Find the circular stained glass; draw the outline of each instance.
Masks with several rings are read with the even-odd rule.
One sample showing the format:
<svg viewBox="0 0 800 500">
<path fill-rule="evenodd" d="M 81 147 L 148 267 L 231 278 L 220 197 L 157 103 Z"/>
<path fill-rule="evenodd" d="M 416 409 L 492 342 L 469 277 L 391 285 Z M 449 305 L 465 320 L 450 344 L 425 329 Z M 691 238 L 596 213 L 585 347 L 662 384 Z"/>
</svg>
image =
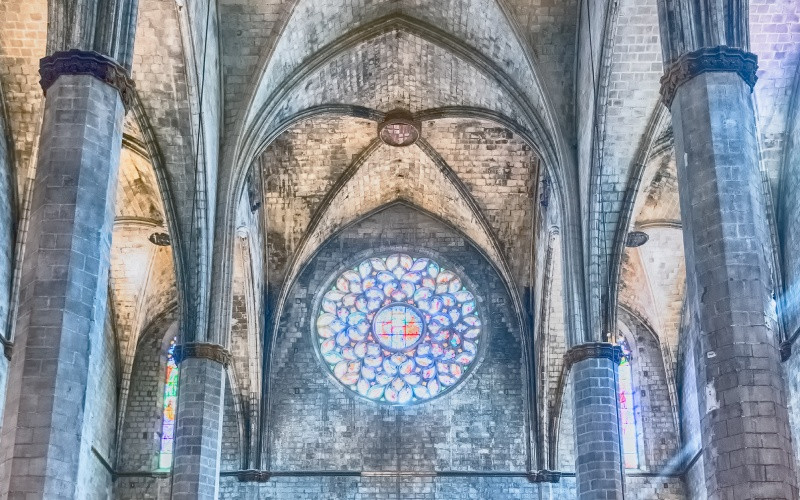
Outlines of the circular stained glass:
<svg viewBox="0 0 800 500">
<path fill-rule="evenodd" d="M 383 347 L 392 351 L 404 351 L 416 345 L 422 338 L 424 330 L 424 322 L 422 314 L 417 308 L 401 303 L 392 303 L 381 309 L 376 313 L 373 322 L 373 331 L 378 342 Z"/>
<path fill-rule="evenodd" d="M 475 297 L 458 275 L 428 258 L 417 258 L 404 254 L 394 254 L 387 257 L 375 257 L 364 260 L 359 265 L 340 274 L 322 298 L 317 311 L 315 343 L 325 364 L 336 379 L 350 390 L 370 400 L 399 405 L 426 401 L 454 388 L 475 365 L 479 346 L 483 339 L 482 323 Z"/>
</svg>

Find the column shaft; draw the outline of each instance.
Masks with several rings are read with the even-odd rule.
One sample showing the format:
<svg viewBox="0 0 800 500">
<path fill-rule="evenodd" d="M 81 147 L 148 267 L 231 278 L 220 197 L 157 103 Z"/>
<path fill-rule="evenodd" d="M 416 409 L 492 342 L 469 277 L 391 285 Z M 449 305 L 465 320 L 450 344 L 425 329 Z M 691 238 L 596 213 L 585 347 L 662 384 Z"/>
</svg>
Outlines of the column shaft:
<svg viewBox="0 0 800 500">
<path fill-rule="evenodd" d="M 612 357 L 590 357 L 574 362 L 571 369 L 574 391 L 574 418 L 576 449 L 576 473 L 578 498 L 582 500 L 607 499 L 622 499 L 624 495 L 624 482 L 622 468 L 617 397 L 616 373 L 617 364 Z M 606 344 L 606 348 L 613 353 L 613 349 L 610 344 Z"/>
<path fill-rule="evenodd" d="M 180 379 L 173 465 L 172 498 L 176 500 L 215 500 L 218 494 L 225 379 L 225 365 L 217 360 L 200 357 L 187 357 L 180 362 Z"/>
<path fill-rule="evenodd" d="M 49 87 L 45 105 L 28 234 L 23 264 L 15 345 L 10 367 L 6 408 L 2 431 L 2 461 L 0 465 L 0 494 L 4 498 L 23 498 L 72 499 L 80 496 L 79 472 L 91 344 L 104 333 L 110 246 L 124 111 L 118 89 L 90 75 L 62 75 Z"/>
<path fill-rule="evenodd" d="M 671 105 L 676 151 L 687 269 L 687 299 L 696 303 L 700 324 L 700 347 L 697 357 L 697 377 L 706 483 L 709 498 L 761 498 L 784 499 L 797 498 L 786 402 L 780 364 L 771 265 L 771 241 L 759 168 L 755 118 L 750 87 L 737 72 L 706 72 L 693 77 L 678 87 Z"/>
</svg>

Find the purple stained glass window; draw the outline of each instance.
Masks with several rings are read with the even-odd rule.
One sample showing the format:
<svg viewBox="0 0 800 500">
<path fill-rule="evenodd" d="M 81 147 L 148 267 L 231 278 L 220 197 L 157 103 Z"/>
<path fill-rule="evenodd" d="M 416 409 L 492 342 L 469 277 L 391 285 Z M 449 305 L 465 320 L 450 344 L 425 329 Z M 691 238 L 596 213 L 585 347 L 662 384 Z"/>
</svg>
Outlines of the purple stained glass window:
<svg viewBox="0 0 800 500">
<path fill-rule="evenodd" d="M 638 440 L 636 422 L 636 414 L 634 402 L 631 360 L 631 352 L 627 342 L 621 335 L 617 341 L 622 349 L 622 356 L 618 371 L 619 413 L 623 455 L 626 469 L 639 469 Z"/>
<path fill-rule="evenodd" d="M 475 297 L 455 272 L 444 269 L 432 259 L 401 254 L 365 259 L 359 265 L 340 274 L 322 298 L 316 316 L 315 342 L 321 358 L 334 377 L 347 388 L 362 397 L 383 403 L 402 405 L 423 402 L 446 392 L 455 387 L 475 365 L 479 346 L 483 339 L 483 329 Z"/>
<path fill-rule="evenodd" d="M 176 342 L 176 337 L 170 341 L 170 346 L 167 352 L 167 360 L 165 374 L 165 380 L 163 400 L 163 411 L 162 428 L 159 459 L 159 469 L 169 469 L 172 463 L 174 440 L 175 420 L 177 400 L 178 378 L 179 369 L 174 359 L 173 355 Z"/>
</svg>

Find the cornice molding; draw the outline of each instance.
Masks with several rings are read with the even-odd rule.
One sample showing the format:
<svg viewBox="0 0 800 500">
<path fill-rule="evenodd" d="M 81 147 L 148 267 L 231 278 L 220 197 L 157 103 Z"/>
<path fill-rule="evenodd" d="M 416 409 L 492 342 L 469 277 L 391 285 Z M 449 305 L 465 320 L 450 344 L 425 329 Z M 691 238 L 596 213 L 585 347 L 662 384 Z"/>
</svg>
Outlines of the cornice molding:
<svg viewBox="0 0 800 500">
<path fill-rule="evenodd" d="M 229 365 L 232 359 L 231 353 L 226 349 L 220 345 L 211 343 L 192 342 L 174 346 L 173 357 L 178 365 L 187 358 L 200 358 L 212 360 L 225 366 Z"/>
<path fill-rule="evenodd" d="M 663 103 L 670 108 L 679 87 L 693 78 L 701 74 L 711 72 L 731 72 L 736 73 L 742 78 L 752 91 L 757 80 L 756 72 L 758 68 L 757 55 L 736 48 L 725 46 L 717 46 L 715 47 L 707 47 L 684 54 L 668 67 L 661 79 L 661 87 L 660 91 Z"/>
<path fill-rule="evenodd" d="M 617 364 L 621 361 L 622 355 L 622 350 L 620 346 L 605 342 L 594 342 L 590 343 L 586 343 L 575 346 L 568 350 L 564 357 L 564 368 L 568 371 L 574 364 L 587 359 L 608 359 Z"/>
<path fill-rule="evenodd" d="M 39 72 L 41 77 L 40 84 L 46 96 L 47 91 L 61 75 L 85 75 L 92 76 L 116 89 L 119 93 L 126 111 L 131 107 L 135 98 L 135 85 L 127 70 L 110 58 L 94 51 L 73 50 L 55 52 L 41 59 Z"/>
</svg>

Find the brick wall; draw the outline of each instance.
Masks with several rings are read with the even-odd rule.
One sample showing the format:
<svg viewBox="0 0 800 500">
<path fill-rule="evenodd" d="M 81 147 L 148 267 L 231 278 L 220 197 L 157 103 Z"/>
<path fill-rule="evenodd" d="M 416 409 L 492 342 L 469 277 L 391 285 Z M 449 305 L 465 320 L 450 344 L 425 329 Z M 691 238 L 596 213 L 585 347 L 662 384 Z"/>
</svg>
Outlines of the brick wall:
<svg viewBox="0 0 800 500">
<path fill-rule="evenodd" d="M 494 271 L 478 252 L 458 233 L 405 205 L 395 205 L 343 230 L 325 244 L 294 285 L 275 341 L 271 382 L 270 442 L 272 470 L 429 471 L 467 470 L 482 471 L 524 471 L 526 462 L 524 393 L 518 326 L 514 326 L 505 289 Z M 456 390 L 440 398 L 419 406 L 395 408 L 353 398 L 332 381 L 315 355 L 310 324 L 315 295 L 329 277 L 362 251 L 401 245 L 413 254 L 413 248 L 421 248 L 441 254 L 441 262 L 455 262 L 476 285 L 476 291 L 488 313 L 487 322 L 489 342 L 483 361 L 474 373 Z M 515 480 L 496 480 L 491 489 L 501 488 L 511 499 L 529 487 L 514 487 Z M 331 484 L 328 480 L 307 480 L 309 487 L 323 494 Z M 399 486 L 396 479 L 391 479 L 389 491 L 378 487 L 377 491 L 385 495 Z M 480 482 L 461 479 L 464 487 L 472 485 L 480 491 Z"/>
</svg>

